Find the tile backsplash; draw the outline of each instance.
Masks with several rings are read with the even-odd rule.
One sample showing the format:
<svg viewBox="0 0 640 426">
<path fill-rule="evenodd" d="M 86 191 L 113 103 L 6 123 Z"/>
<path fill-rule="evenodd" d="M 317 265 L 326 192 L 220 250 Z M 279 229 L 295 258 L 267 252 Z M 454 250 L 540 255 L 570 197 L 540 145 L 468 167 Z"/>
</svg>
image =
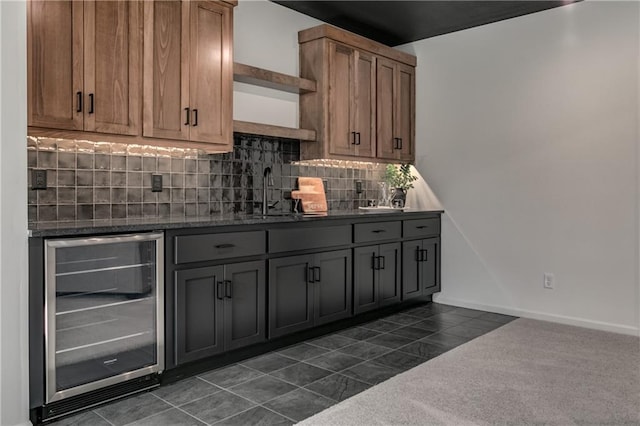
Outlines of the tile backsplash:
<svg viewBox="0 0 640 426">
<path fill-rule="evenodd" d="M 384 170 L 384 165 L 379 164 L 337 161 L 300 162 L 299 141 L 235 133 L 234 138 L 234 151 L 226 154 L 206 154 L 196 149 L 166 148 L 105 142 L 94 142 L 28 137 L 28 203 L 29 221 L 80 220 L 178 216 L 212 215 L 224 213 L 259 213 L 262 196 L 264 167 L 271 167 L 274 185 L 268 188 L 269 202 L 278 201 L 275 210 L 292 211 L 292 201 L 285 198 L 292 189 L 296 189 L 298 176 L 320 177 L 325 180 L 329 210 L 350 210 L 366 204 L 366 199 L 378 197 L 378 185 Z M 32 169 L 46 169 L 47 190 L 31 190 Z M 151 177 L 155 173 L 163 176 L 163 192 L 151 192 Z M 363 194 L 356 194 L 355 185 L 356 180 L 362 181 Z"/>
</svg>

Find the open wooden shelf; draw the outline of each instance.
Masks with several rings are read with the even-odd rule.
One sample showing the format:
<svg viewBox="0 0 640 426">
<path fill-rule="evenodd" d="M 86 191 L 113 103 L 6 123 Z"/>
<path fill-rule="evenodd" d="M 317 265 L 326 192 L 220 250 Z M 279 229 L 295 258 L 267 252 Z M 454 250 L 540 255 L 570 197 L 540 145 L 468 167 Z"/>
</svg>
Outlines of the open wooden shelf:
<svg viewBox="0 0 640 426">
<path fill-rule="evenodd" d="M 296 139 L 307 141 L 316 141 L 316 132 L 312 130 L 292 128 L 265 124 L 234 120 L 234 132 L 269 136 Z"/>
<path fill-rule="evenodd" d="M 234 81 L 250 84 L 254 85 L 298 94 L 316 92 L 316 82 L 312 80 L 301 78 L 235 62 L 234 65 Z M 305 129 L 292 128 L 280 126 L 234 120 L 233 124 L 234 132 L 269 136 L 303 140 L 304 141 L 316 141 L 316 131 Z"/>
<path fill-rule="evenodd" d="M 250 84 L 293 93 L 307 93 L 316 91 L 316 82 L 312 80 L 301 78 L 240 63 L 234 62 L 234 81 Z"/>
</svg>

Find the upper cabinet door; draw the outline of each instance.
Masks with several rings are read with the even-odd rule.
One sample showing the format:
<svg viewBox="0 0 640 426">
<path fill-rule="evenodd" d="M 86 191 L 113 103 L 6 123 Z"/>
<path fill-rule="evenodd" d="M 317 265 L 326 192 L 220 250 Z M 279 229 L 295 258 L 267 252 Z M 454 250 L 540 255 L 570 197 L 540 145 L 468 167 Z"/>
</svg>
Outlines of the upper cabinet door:
<svg viewBox="0 0 640 426">
<path fill-rule="evenodd" d="M 76 130 L 83 130 L 83 2 L 73 1 L 55 1 L 33 0 L 27 3 L 28 11 L 28 125 L 59 129 Z"/>
<path fill-rule="evenodd" d="M 355 130 L 351 127 L 355 117 L 355 53 L 354 49 L 338 44 L 329 42 L 329 58 L 328 103 L 329 153 L 337 155 L 353 156 L 356 140 Z"/>
<path fill-rule="evenodd" d="M 139 107 L 140 50 L 139 2 L 119 0 L 117 1 L 87 1 L 84 5 L 85 113 L 85 130 L 107 133 L 136 135 L 139 131 L 140 113 Z"/>
<path fill-rule="evenodd" d="M 400 152 L 396 152 L 397 142 L 394 135 L 394 130 L 396 119 L 396 114 L 395 101 L 397 94 L 397 87 L 395 83 L 395 62 L 382 58 L 378 58 L 377 63 L 376 83 L 377 87 L 377 149 L 377 156 L 381 158 L 390 159 L 397 159 Z"/>
<path fill-rule="evenodd" d="M 415 68 L 401 64 L 397 64 L 396 71 L 397 97 L 395 102 L 396 108 L 396 116 L 394 132 L 395 137 L 399 138 L 399 159 L 404 162 L 413 162 L 415 155 L 415 74 Z"/>
<path fill-rule="evenodd" d="M 330 154 L 364 157 L 375 157 L 375 101 L 376 97 L 375 88 L 375 58 L 371 55 L 330 41 L 329 46 L 329 84 L 328 88 L 329 104 L 329 150 Z"/>
<path fill-rule="evenodd" d="M 191 1 L 190 24 L 191 47 L 190 56 L 190 96 L 191 118 L 190 140 L 219 145 L 223 148 L 232 147 L 233 141 L 232 97 L 233 79 L 232 38 L 233 32 L 232 7 L 218 2 L 204 1 Z"/>
<path fill-rule="evenodd" d="M 377 63 L 377 156 L 386 159 L 396 160 L 400 162 L 413 162 L 415 157 L 414 151 L 415 147 L 414 137 L 415 133 L 415 68 L 389 60 L 378 58 Z"/>
<path fill-rule="evenodd" d="M 173 1 L 144 1 L 144 83 L 143 118 L 143 136 L 182 140 L 188 140 L 190 115 L 189 102 L 189 50 L 190 46 L 189 33 L 189 2 Z"/>
<path fill-rule="evenodd" d="M 376 60 L 373 55 L 363 52 L 357 52 L 355 61 L 356 65 L 355 70 L 356 75 L 354 80 L 355 88 L 355 111 L 354 116 L 355 120 L 352 127 L 356 134 L 355 155 L 361 157 L 375 157 L 376 123 Z"/>
</svg>

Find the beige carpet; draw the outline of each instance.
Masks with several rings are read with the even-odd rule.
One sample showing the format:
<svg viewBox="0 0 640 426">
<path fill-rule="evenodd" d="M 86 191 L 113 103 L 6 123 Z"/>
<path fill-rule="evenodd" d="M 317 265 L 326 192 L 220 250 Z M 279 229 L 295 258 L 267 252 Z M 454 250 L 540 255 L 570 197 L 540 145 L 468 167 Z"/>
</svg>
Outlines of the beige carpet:
<svg viewBox="0 0 640 426">
<path fill-rule="evenodd" d="M 416 367 L 303 421 L 300 425 L 378 425 L 382 424 L 457 425 L 640 425 L 640 338 L 527 319 L 519 319 Z"/>
</svg>

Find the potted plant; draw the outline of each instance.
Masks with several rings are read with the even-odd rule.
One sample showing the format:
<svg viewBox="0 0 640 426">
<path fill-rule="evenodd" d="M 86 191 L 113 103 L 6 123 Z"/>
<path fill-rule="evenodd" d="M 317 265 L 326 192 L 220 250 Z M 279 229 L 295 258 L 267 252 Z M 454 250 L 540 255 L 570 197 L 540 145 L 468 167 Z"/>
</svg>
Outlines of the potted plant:
<svg viewBox="0 0 640 426">
<path fill-rule="evenodd" d="M 413 188 L 413 182 L 418 178 L 411 173 L 411 164 L 406 164 L 396 165 L 392 164 L 388 164 L 385 171 L 384 180 L 389 186 L 390 188 L 394 188 L 394 192 L 391 195 L 391 205 L 397 207 L 404 207 L 406 200 L 406 196 L 408 189 Z"/>
</svg>

